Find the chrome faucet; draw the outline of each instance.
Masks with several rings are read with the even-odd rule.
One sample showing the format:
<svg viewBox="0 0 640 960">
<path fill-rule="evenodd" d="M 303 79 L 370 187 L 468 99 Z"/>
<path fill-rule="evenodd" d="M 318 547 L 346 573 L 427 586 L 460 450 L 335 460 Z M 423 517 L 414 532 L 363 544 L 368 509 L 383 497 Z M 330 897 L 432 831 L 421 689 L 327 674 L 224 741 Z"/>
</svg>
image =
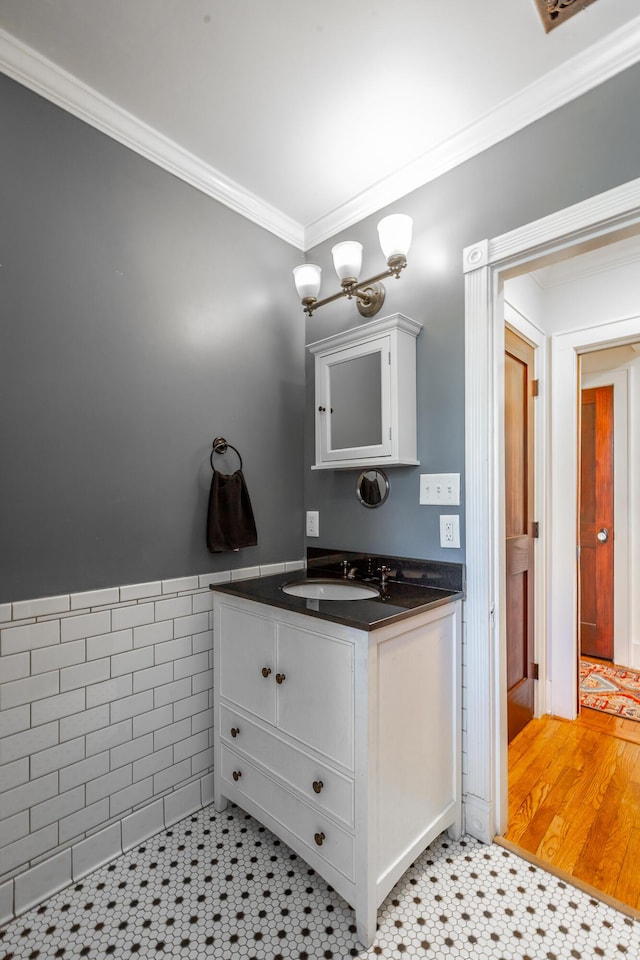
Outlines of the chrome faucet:
<svg viewBox="0 0 640 960">
<path fill-rule="evenodd" d="M 382 590 L 386 589 L 386 579 L 387 575 L 390 571 L 390 568 L 385 565 L 382 565 L 377 572 L 380 572 L 380 581 Z"/>
</svg>

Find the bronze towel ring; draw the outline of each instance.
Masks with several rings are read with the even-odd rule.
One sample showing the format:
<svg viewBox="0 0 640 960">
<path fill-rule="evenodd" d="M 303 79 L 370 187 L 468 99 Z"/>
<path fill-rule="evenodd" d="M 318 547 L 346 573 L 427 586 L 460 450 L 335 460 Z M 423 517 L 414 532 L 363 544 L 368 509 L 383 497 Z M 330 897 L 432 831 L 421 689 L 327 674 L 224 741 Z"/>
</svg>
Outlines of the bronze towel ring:
<svg viewBox="0 0 640 960">
<path fill-rule="evenodd" d="M 230 447 L 235 452 L 240 462 L 240 471 L 243 467 L 242 458 L 238 450 L 230 444 L 222 437 L 216 437 L 213 441 L 213 448 L 210 457 L 211 468 L 215 471 L 213 460 L 213 453 L 224 455 Z"/>
</svg>

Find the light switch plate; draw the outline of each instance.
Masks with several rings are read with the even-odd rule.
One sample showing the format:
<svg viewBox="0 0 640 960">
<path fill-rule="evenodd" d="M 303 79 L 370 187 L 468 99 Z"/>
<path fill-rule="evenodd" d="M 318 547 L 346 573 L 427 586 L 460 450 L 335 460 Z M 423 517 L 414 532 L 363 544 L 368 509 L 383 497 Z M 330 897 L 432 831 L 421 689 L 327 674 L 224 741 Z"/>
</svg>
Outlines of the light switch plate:
<svg viewBox="0 0 640 960">
<path fill-rule="evenodd" d="M 460 473 L 443 473 L 441 474 L 420 474 L 420 490 L 419 503 L 425 505 L 431 504 L 450 505 L 460 505 Z"/>
</svg>

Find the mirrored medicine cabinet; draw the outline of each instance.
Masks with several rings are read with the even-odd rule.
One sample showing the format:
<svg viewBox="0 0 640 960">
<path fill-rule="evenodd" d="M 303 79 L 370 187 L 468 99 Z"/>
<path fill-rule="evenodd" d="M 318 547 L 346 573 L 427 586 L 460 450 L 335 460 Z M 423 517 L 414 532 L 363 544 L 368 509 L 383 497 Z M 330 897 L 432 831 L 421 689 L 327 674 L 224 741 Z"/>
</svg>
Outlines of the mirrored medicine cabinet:
<svg viewBox="0 0 640 960">
<path fill-rule="evenodd" d="M 417 465 L 416 410 L 416 340 L 422 329 L 421 324 L 400 314 L 394 314 L 308 345 L 315 358 L 315 406 L 316 462 L 312 469 L 342 469 L 374 466 Z"/>
</svg>

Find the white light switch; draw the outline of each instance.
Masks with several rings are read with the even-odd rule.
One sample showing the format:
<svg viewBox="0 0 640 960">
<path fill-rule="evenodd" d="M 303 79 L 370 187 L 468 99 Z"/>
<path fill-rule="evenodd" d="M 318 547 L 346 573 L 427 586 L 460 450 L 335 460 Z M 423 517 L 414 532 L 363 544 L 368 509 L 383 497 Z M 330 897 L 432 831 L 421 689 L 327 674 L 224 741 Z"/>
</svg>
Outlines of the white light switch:
<svg viewBox="0 0 640 960">
<path fill-rule="evenodd" d="M 420 474 L 420 489 L 419 504 L 435 504 L 460 505 L 460 473 L 450 473 L 448 474 Z"/>
<path fill-rule="evenodd" d="M 319 511 L 306 511 L 306 535 L 309 537 L 319 537 Z"/>
</svg>

